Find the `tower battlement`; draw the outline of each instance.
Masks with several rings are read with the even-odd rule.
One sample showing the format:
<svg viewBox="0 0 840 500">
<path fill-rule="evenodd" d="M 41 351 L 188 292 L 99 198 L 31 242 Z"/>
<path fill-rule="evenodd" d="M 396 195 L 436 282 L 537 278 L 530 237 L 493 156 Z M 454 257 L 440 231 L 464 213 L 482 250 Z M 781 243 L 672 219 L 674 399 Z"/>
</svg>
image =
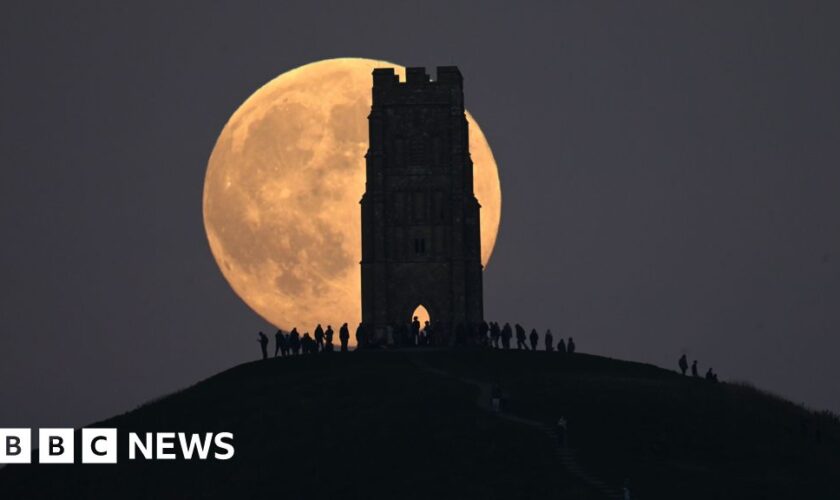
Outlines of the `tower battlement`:
<svg viewBox="0 0 840 500">
<path fill-rule="evenodd" d="M 441 85 L 462 87 L 463 82 L 463 78 L 459 70 L 456 66 L 438 66 L 436 69 L 436 79 L 432 80 L 430 76 L 426 73 L 426 67 L 410 67 L 406 68 L 406 81 L 400 81 L 399 77 L 395 72 L 393 68 L 377 68 L 373 70 L 373 77 L 374 89 L 386 87 L 426 85 L 443 86 Z"/>
</svg>

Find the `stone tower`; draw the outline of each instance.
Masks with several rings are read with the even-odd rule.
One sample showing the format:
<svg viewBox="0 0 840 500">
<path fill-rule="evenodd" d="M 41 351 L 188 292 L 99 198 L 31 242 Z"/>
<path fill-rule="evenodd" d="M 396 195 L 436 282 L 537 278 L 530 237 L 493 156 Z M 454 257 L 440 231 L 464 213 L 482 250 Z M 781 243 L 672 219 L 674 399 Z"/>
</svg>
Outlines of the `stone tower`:
<svg viewBox="0 0 840 500">
<path fill-rule="evenodd" d="M 456 66 L 437 67 L 437 80 L 431 81 L 424 68 L 407 68 L 406 82 L 401 82 L 392 68 L 374 69 L 372 109 L 369 118 L 369 147 L 366 157 L 366 191 L 361 201 L 362 219 L 362 320 L 371 339 L 382 341 L 388 325 L 396 328 L 411 321 L 412 314 L 420 304 L 426 308 L 435 331 L 443 339 L 450 342 L 459 323 L 469 328 L 483 321 L 483 300 L 479 204 L 473 193 L 473 166 L 469 151 L 468 128 L 463 99 L 463 78 Z"/>
</svg>

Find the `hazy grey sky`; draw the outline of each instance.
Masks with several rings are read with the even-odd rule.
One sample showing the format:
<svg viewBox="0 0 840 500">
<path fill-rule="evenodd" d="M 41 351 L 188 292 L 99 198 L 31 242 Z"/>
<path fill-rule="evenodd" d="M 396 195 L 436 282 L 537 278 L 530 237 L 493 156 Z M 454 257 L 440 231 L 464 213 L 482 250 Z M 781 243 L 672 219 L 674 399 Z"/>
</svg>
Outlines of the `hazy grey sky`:
<svg viewBox="0 0 840 500">
<path fill-rule="evenodd" d="M 465 77 L 467 106 L 480 122 L 499 162 L 504 204 L 497 249 L 485 275 L 486 317 L 573 336 L 582 351 L 673 366 L 682 352 L 716 368 L 722 378 L 746 380 L 799 402 L 840 411 L 838 350 L 840 323 L 840 37 L 837 2 L 421 2 L 263 2 L 136 2 L 6 4 L 0 24 L 0 152 L 3 161 L 0 182 L 0 427 L 79 425 L 123 411 L 258 355 L 254 332 L 267 326 L 229 289 L 210 253 L 202 226 L 201 197 L 206 162 L 218 133 L 234 109 L 260 85 L 290 68 L 324 58 L 351 56 L 385 59 L 406 65 L 458 65 Z"/>
</svg>

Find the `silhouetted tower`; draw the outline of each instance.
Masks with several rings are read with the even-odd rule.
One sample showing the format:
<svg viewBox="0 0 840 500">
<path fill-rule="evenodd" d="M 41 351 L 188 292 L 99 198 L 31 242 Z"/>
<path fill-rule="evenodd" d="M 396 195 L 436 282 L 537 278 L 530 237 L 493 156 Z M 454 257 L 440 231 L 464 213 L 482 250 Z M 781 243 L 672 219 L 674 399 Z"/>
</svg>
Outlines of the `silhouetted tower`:
<svg viewBox="0 0 840 500">
<path fill-rule="evenodd" d="M 459 324 L 478 325 L 483 319 L 482 277 L 479 205 L 473 193 L 473 166 L 469 151 L 468 128 L 463 99 L 463 78 L 456 66 L 437 67 L 437 80 L 431 81 L 424 68 L 407 68 L 406 82 L 400 82 L 392 67 L 373 70 L 373 97 L 369 123 L 369 147 L 366 157 L 366 191 L 361 201 L 362 221 L 362 321 L 381 340 L 387 327 L 407 324 L 418 306 L 423 305 L 427 310 L 436 333 L 446 337 Z"/>
</svg>

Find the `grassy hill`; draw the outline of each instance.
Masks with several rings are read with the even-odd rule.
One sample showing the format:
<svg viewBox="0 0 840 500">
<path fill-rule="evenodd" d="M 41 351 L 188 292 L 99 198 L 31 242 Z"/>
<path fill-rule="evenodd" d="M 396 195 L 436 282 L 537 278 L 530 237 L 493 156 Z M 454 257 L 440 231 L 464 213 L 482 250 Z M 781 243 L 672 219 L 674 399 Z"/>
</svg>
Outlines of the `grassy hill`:
<svg viewBox="0 0 840 500">
<path fill-rule="evenodd" d="M 830 415 L 814 414 L 798 406 L 748 387 L 688 378 L 652 366 L 587 355 L 562 356 L 556 353 L 479 350 L 454 351 L 341 353 L 246 363 L 120 416 L 95 424 L 119 428 L 123 454 L 128 431 L 234 432 L 236 453 L 230 461 L 130 461 L 122 454 L 117 465 L 13 465 L 0 470 L 2 498 L 281 498 L 494 499 L 564 498 L 577 499 L 605 498 L 602 493 L 568 471 L 557 458 L 555 442 L 537 429 L 493 416 L 476 404 L 481 388 L 462 379 L 501 384 L 508 413 L 547 423 L 562 415 L 569 421 L 569 440 L 581 469 L 616 487 L 628 480 L 634 499 L 704 499 L 840 498 L 840 424 Z"/>
</svg>

